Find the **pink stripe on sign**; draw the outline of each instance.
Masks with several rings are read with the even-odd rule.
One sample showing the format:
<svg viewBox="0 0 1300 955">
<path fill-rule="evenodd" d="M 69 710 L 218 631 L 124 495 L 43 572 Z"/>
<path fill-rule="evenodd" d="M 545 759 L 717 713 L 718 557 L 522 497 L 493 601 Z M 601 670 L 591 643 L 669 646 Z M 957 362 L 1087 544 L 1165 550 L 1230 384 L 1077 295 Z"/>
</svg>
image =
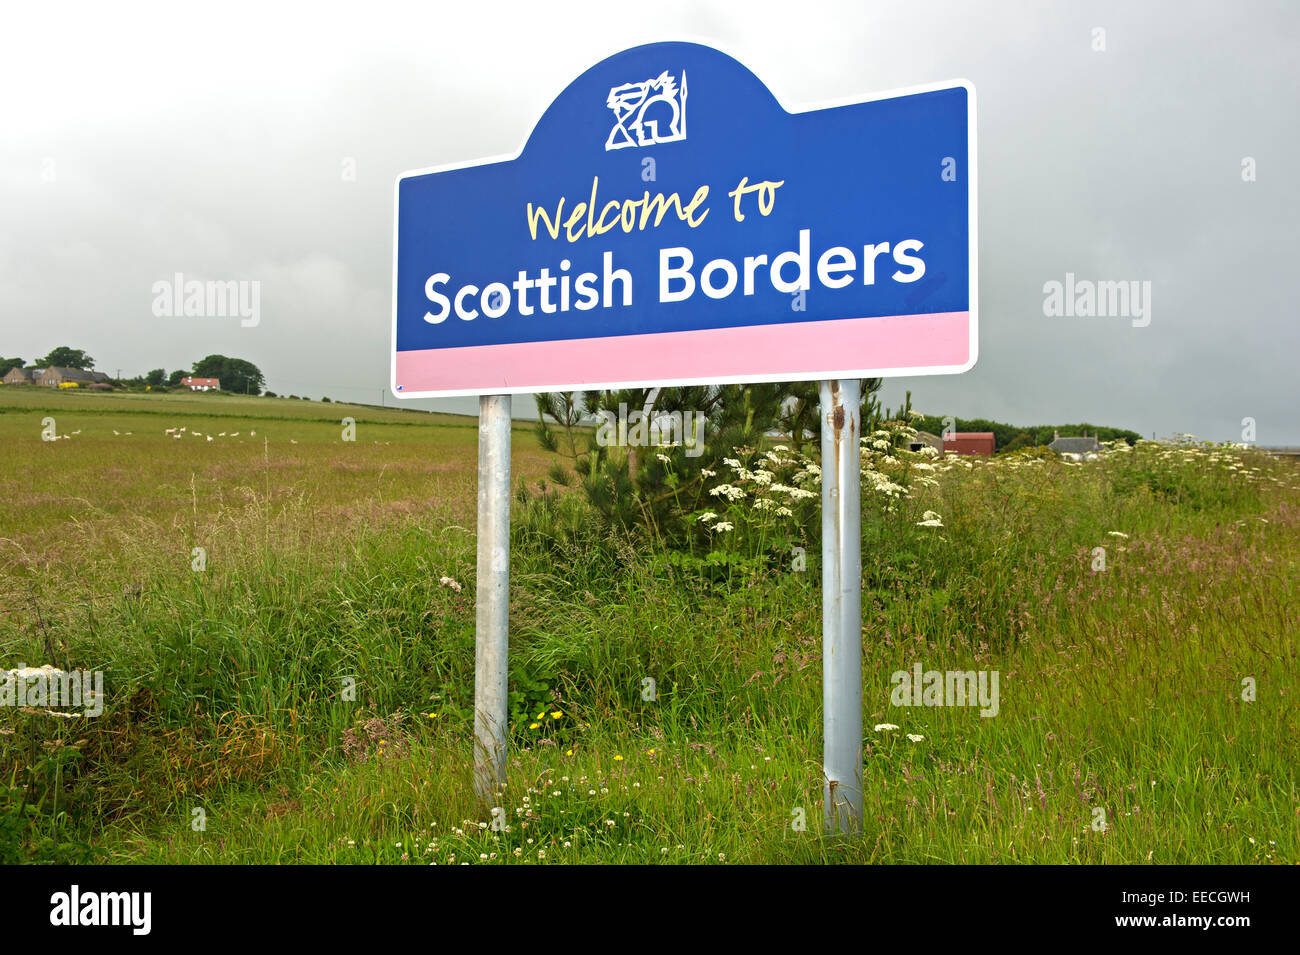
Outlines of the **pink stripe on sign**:
<svg viewBox="0 0 1300 955">
<path fill-rule="evenodd" d="M 597 338 L 399 351 L 396 356 L 395 381 L 402 392 L 469 391 L 492 394 L 495 389 L 545 390 L 552 386 L 580 387 L 585 383 L 739 379 L 778 376 L 788 379 L 835 370 L 897 369 L 962 366 L 970 358 L 969 311 L 790 323 Z"/>
</svg>

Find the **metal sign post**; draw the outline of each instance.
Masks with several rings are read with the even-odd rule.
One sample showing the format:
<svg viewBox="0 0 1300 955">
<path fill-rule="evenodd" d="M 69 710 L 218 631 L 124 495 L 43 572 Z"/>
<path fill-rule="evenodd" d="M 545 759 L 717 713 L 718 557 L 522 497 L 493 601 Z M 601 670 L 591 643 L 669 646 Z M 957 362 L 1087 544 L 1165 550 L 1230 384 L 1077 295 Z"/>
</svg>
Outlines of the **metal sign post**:
<svg viewBox="0 0 1300 955">
<path fill-rule="evenodd" d="M 510 395 L 480 395 L 478 455 L 475 705 L 475 761 L 474 786 L 477 799 L 488 809 L 502 805 L 501 795 L 506 783 L 506 766 L 509 582 L 511 399 Z"/>
<path fill-rule="evenodd" d="M 862 767 L 861 566 L 860 384 L 857 379 L 820 382 L 822 481 L 824 816 L 828 833 L 860 833 L 863 808 Z"/>
</svg>

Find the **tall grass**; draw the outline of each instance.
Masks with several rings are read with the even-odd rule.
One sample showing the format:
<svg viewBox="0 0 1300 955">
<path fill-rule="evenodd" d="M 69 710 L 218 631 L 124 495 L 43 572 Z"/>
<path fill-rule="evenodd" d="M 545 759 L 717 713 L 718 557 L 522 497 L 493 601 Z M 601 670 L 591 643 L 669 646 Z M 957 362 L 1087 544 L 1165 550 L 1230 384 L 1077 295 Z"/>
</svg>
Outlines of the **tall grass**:
<svg viewBox="0 0 1300 955">
<path fill-rule="evenodd" d="M 461 442 L 433 434 L 459 470 L 388 483 L 384 475 L 416 468 L 431 447 L 314 445 L 316 468 L 354 467 L 355 483 L 288 479 L 273 466 L 299 452 L 259 443 L 219 461 L 183 458 L 163 467 L 190 467 L 195 482 L 158 511 L 113 513 L 116 488 L 146 495 L 157 474 L 146 465 L 96 486 L 94 474 L 122 467 L 140 448 L 98 438 L 96 471 L 70 477 L 90 507 L 45 531 L 92 548 L 79 562 L 46 546 L 35 529 L 6 537 L 0 660 L 104 670 L 109 703 L 100 719 L 59 720 L 37 711 L 0 713 L 0 772 L 10 785 L 0 818 L 25 799 L 31 823 L 0 828 L 9 855 L 47 860 L 81 852 L 114 861 L 1091 862 L 1298 862 L 1295 621 L 1300 618 L 1300 511 L 1295 470 L 1252 454 L 1152 445 L 1094 464 L 1003 462 L 953 470 L 891 512 L 868 507 L 863 521 L 865 830 L 859 840 L 821 835 L 820 581 L 814 540 L 803 572 L 778 557 L 720 575 L 701 565 L 675 564 L 654 540 L 608 530 L 574 497 L 516 505 L 512 554 L 509 831 L 494 831 L 471 796 L 474 597 L 470 431 Z M 918 663 L 928 669 L 998 670 L 1001 700 L 996 718 L 969 707 L 892 707 L 890 675 Z M 546 458 L 523 445 L 524 470 L 542 474 Z M 208 542 L 208 569 L 190 571 L 189 553 Z M 941 513 L 943 526 L 918 526 L 924 510 Z M 1106 571 L 1093 571 L 1096 547 L 1106 548 Z M 1245 678 L 1255 681 L 1254 702 L 1241 698 Z M 11 499 L 21 474 L 3 474 Z"/>
</svg>

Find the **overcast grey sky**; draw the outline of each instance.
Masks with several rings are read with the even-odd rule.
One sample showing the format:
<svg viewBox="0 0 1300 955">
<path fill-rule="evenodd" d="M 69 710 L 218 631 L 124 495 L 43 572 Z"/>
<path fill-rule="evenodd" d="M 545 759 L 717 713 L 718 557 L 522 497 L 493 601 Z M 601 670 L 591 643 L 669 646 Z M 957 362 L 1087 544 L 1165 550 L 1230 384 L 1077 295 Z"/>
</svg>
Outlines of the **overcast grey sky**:
<svg viewBox="0 0 1300 955">
<path fill-rule="evenodd" d="M 389 378 L 394 177 L 405 170 L 516 151 L 548 103 L 578 74 L 612 52 L 645 42 L 681 38 L 716 44 L 748 65 L 788 106 L 964 77 L 979 95 L 980 359 L 965 375 L 890 380 L 884 393 L 892 404 L 909 388 L 921 410 L 1029 424 L 1087 421 L 1168 435 L 1183 430 L 1216 440 L 1240 440 L 1243 417 L 1256 419 L 1260 444 L 1300 444 L 1297 306 L 1300 112 L 1300 5 L 1282 2 L 859 2 L 425 3 L 414 4 L 211 4 L 200 14 L 175 4 L 7 8 L 0 56 L 0 355 L 37 359 L 58 344 L 86 349 L 108 373 L 181 368 L 214 351 L 252 360 L 277 392 L 377 402 Z M 153 315 L 153 284 L 181 271 L 188 278 L 260 281 L 261 321 L 251 328 L 232 318 L 167 318 Z M 1151 281 L 1151 323 L 1141 328 L 1122 318 L 1046 318 L 1043 285 L 1069 272 L 1082 279 Z M 473 412 L 470 398 L 413 404 Z M 1256 181 L 1243 181 L 1244 158 L 1255 160 Z M 531 414 L 531 401 L 518 399 L 515 415 Z"/>
</svg>

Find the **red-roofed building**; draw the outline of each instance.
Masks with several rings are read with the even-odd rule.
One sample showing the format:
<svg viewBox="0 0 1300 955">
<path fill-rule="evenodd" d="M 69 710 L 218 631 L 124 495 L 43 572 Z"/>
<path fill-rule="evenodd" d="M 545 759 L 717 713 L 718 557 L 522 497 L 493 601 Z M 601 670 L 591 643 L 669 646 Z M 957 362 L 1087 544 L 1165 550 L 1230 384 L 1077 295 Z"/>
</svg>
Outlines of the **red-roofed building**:
<svg viewBox="0 0 1300 955">
<path fill-rule="evenodd" d="M 213 378 L 183 377 L 180 383 L 193 391 L 220 390 L 220 385 L 219 379 Z"/>
<path fill-rule="evenodd" d="M 991 432 L 950 432 L 944 435 L 943 444 L 944 452 L 962 455 L 977 455 L 992 456 L 995 449 L 995 435 Z"/>
</svg>

